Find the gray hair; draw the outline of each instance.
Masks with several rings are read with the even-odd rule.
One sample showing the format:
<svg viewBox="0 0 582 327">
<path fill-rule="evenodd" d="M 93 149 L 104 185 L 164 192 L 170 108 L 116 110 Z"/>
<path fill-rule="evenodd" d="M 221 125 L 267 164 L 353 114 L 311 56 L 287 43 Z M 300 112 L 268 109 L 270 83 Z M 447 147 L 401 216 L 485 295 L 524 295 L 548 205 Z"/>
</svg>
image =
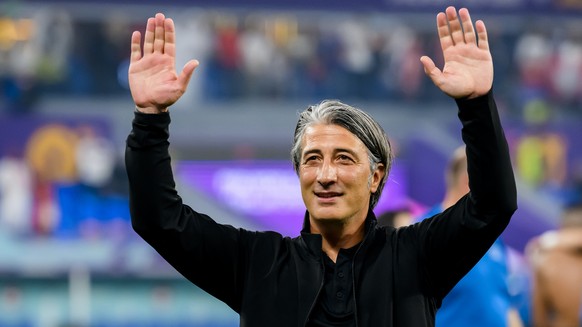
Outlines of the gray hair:
<svg viewBox="0 0 582 327">
<path fill-rule="evenodd" d="M 378 188 L 370 197 L 370 209 L 374 208 L 378 202 L 383 190 L 392 165 L 393 156 L 389 140 L 381 126 L 367 113 L 357 108 L 348 105 L 336 100 L 325 100 L 320 103 L 309 107 L 301 113 L 295 129 L 293 145 L 291 151 L 291 157 L 295 171 L 298 175 L 302 151 L 302 147 L 301 143 L 307 127 L 317 124 L 339 125 L 353 134 L 364 143 L 367 149 L 371 172 L 375 170 L 378 164 L 383 164 L 386 169 Z"/>
</svg>

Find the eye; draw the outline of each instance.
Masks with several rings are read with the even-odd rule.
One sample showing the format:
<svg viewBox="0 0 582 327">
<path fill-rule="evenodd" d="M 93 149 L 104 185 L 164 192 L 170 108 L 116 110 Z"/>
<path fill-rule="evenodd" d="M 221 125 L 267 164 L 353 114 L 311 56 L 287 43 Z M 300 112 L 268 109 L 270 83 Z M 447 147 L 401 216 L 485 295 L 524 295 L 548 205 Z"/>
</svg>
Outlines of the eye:
<svg viewBox="0 0 582 327">
<path fill-rule="evenodd" d="M 304 163 L 312 162 L 317 160 L 318 158 L 318 156 L 316 155 L 311 155 L 307 156 L 304 160 Z"/>
<path fill-rule="evenodd" d="M 345 154 L 341 154 L 337 156 L 337 160 L 340 162 L 348 163 L 349 162 L 353 162 L 353 160 L 351 156 Z"/>
</svg>

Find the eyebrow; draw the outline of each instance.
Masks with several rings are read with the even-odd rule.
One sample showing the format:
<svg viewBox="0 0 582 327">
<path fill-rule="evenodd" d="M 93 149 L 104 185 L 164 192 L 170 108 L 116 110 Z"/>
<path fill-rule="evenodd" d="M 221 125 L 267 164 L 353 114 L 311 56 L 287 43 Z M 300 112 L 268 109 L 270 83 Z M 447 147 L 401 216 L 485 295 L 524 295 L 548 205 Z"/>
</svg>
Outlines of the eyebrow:
<svg viewBox="0 0 582 327">
<path fill-rule="evenodd" d="M 335 154 L 344 152 L 348 153 L 353 156 L 357 158 L 359 158 L 355 151 L 349 149 L 341 148 L 336 148 L 338 149 L 334 149 L 333 153 Z M 319 149 L 310 149 L 312 150 L 308 150 L 302 153 L 302 157 L 311 154 L 322 154 L 322 151 Z"/>
</svg>

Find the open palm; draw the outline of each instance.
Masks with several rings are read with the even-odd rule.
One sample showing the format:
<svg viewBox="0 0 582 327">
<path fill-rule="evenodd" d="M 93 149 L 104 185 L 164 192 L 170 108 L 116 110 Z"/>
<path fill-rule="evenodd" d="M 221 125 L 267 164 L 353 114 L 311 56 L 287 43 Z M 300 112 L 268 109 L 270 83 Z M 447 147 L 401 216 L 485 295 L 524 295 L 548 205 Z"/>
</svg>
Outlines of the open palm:
<svg viewBox="0 0 582 327">
<path fill-rule="evenodd" d="M 459 10 L 458 16 L 455 7 L 448 7 L 445 13 L 438 13 L 437 18 L 437 28 L 443 54 L 444 64 L 442 71 L 436 67 L 432 59 L 426 56 L 420 58 L 426 73 L 434 83 L 438 87 L 446 94 L 454 98 L 473 98 L 488 93 L 492 86 L 493 80 L 493 64 L 484 23 L 480 20 L 475 23 L 475 30 L 468 11 L 464 8 Z"/>
<path fill-rule="evenodd" d="M 131 45 L 131 57 L 128 75 L 130 91 L 137 108 L 141 111 L 151 113 L 163 112 L 183 95 L 194 70 L 199 63 L 193 59 L 184 66 L 182 72 L 178 75 L 175 68 L 175 31 L 173 21 L 159 12 L 154 18 L 149 18 L 147 22 L 142 55 L 142 50 L 140 45 L 141 33 L 136 31 L 132 34 Z"/>
</svg>

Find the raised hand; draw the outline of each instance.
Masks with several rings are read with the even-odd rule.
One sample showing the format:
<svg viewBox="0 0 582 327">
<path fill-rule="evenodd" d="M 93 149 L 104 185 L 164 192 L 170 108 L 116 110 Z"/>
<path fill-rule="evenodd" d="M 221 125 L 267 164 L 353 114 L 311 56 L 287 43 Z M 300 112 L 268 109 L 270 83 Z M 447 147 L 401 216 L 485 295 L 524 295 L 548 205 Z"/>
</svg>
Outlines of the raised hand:
<svg viewBox="0 0 582 327">
<path fill-rule="evenodd" d="M 149 113 L 157 113 L 164 112 L 182 96 L 186 89 L 194 70 L 198 65 L 198 61 L 194 60 L 189 61 L 178 76 L 175 67 L 175 30 L 173 20 L 159 13 L 153 18 L 148 18 L 143 47 L 143 55 L 140 43 L 142 34 L 138 31 L 134 31 L 131 40 L 131 54 L 128 75 L 130 90 L 137 109 L 142 112 Z"/>
<path fill-rule="evenodd" d="M 458 11 L 458 16 L 455 8 L 451 6 L 447 8 L 445 13 L 441 12 L 437 16 L 437 26 L 441 47 L 443 51 L 444 65 L 442 71 L 436 66 L 431 58 L 424 56 L 420 59 L 424 67 L 425 72 L 437 86 L 446 94 L 454 98 L 473 98 L 484 95 L 490 91 L 493 81 L 493 66 L 492 57 L 490 52 L 485 24 L 480 20 L 476 21 L 474 30 L 468 9 L 463 8 Z"/>
</svg>

